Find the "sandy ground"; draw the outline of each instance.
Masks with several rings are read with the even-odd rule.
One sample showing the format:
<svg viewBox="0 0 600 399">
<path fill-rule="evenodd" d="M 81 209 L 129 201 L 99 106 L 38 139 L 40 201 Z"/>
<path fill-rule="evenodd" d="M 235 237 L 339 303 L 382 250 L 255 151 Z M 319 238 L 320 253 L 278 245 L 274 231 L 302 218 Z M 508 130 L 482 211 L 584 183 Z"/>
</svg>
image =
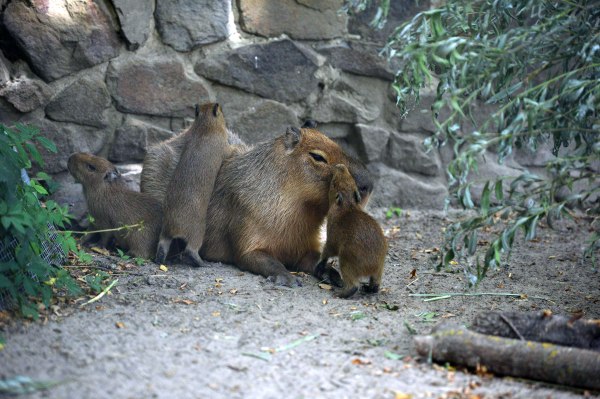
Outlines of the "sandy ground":
<svg viewBox="0 0 600 399">
<path fill-rule="evenodd" d="M 456 297 L 427 303 L 410 293 L 462 292 L 466 289 L 465 278 L 459 270 L 436 273 L 432 267 L 431 250 L 440 245 L 441 229 L 448 220 L 442 213 L 414 213 L 382 222 L 391 241 L 381 293 L 339 300 L 310 276 L 300 276 L 304 286 L 292 289 L 274 286 L 262 277 L 244 273 L 231 266 L 219 264 L 199 269 L 172 264 L 165 273 L 152 263 L 139 267 L 130 266 L 114 276 L 120 279 L 111 294 L 84 308 L 72 304 L 58 308 L 38 322 L 13 321 L 2 327 L 7 346 L 0 353 L 0 379 L 22 375 L 38 380 L 60 381 L 56 387 L 30 395 L 36 398 L 274 398 L 278 397 L 377 398 L 433 398 L 576 398 L 585 394 L 581 391 L 508 378 L 488 377 L 429 365 L 415 354 L 408 325 L 419 333 L 427 333 L 436 322 L 447 319 L 468 324 L 476 313 L 494 310 L 551 310 L 555 313 L 583 312 L 588 318 L 600 318 L 600 274 L 580 258 L 589 224 L 583 220 L 568 223 L 558 232 L 540 226 L 537 241 L 519 244 L 508 266 L 491 273 L 475 292 L 507 292 L 527 295 L 521 298 L 497 296 Z"/>
</svg>

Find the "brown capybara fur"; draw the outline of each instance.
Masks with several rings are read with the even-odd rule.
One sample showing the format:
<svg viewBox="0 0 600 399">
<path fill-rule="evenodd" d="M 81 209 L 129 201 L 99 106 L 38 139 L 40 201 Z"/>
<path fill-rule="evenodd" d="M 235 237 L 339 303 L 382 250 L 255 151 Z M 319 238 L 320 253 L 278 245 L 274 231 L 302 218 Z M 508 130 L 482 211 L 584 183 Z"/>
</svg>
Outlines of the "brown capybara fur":
<svg viewBox="0 0 600 399">
<path fill-rule="evenodd" d="M 289 128 L 284 135 L 257 145 L 246 153 L 228 159 L 221 168 L 209 207 L 208 232 L 201 254 L 206 258 L 234 264 L 240 268 L 270 278 L 279 284 L 294 285 L 297 281 L 285 268 L 312 274 L 320 253 L 320 227 L 323 223 L 329 207 L 328 194 L 333 165 L 340 163 L 350 164 L 349 159 L 337 144 L 315 129 L 305 128 L 301 129 Z"/>
<path fill-rule="evenodd" d="M 167 187 L 178 163 L 181 153 L 187 144 L 191 132 L 199 128 L 198 125 L 202 123 L 201 119 L 196 118 L 193 125 L 187 130 L 162 142 L 156 144 L 148 148 L 143 164 L 143 169 L 141 175 L 140 191 L 147 193 L 162 203 L 166 197 Z M 235 133 L 228 130 L 228 139 L 229 145 L 227 157 L 245 152 L 248 148 Z"/>
<path fill-rule="evenodd" d="M 296 280 L 285 268 L 313 273 L 320 251 L 319 233 L 329 207 L 328 194 L 333 165 L 340 163 L 347 165 L 360 186 L 364 190 L 363 203 L 366 203 L 373 186 L 371 178 L 364 165 L 345 154 L 338 145 L 314 128 L 289 129 L 284 135 L 236 152 L 224 161 L 217 178 L 207 213 L 207 229 L 200 255 L 207 260 L 232 263 L 241 269 L 268 277 L 277 283 L 290 286 L 296 284 Z M 156 180 L 155 175 L 145 174 L 146 178 Z"/>
<path fill-rule="evenodd" d="M 207 103 L 197 108 L 195 128 L 190 130 L 177 165 L 170 179 L 163 205 L 164 211 L 163 224 L 156 254 L 156 263 L 164 263 L 173 239 L 180 238 L 186 241 L 184 256 L 196 266 L 202 266 L 204 262 L 200 259 L 199 251 L 203 242 L 206 229 L 206 213 L 217 175 L 222 163 L 228 152 L 227 131 L 225 119 L 220 104 Z"/>
<path fill-rule="evenodd" d="M 358 290 L 361 277 L 369 277 L 369 284 L 364 288 L 366 292 L 375 293 L 379 291 L 388 244 L 380 226 L 372 217 L 362 210 L 360 194 L 353 178 L 345 165 L 336 165 L 334 170 L 329 192 L 329 200 L 330 206 L 327 216 L 327 240 L 315 272 L 316 275 L 321 275 L 326 266 L 327 260 L 331 257 L 338 256 L 341 274 L 344 282 L 344 288 L 339 296 L 343 298 L 349 298 Z"/>
<path fill-rule="evenodd" d="M 113 236 L 118 246 L 128 250 L 133 256 L 150 259 L 154 256 L 162 222 L 162 208 L 159 202 L 147 194 L 136 192 L 128 188 L 116 167 L 106 159 L 86 153 L 75 153 L 68 159 L 68 170 L 78 183 L 82 184 L 89 212 L 94 217 L 94 227 L 101 230 L 118 228 L 127 225 L 142 223 L 142 227 L 118 231 L 101 233 L 102 242 L 105 247 Z"/>
</svg>

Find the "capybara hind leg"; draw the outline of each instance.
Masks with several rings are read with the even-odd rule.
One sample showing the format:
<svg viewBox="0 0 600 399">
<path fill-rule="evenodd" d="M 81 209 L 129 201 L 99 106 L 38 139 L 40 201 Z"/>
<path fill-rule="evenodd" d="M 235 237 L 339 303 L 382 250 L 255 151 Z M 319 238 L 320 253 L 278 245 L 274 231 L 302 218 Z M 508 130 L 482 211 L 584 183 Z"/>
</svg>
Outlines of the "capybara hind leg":
<svg viewBox="0 0 600 399">
<path fill-rule="evenodd" d="M 295 266 L 296 271 L 301 272 L 308 274 L 314 275 L 316 267 L 319 263 L 320 255 L 317 251 L 311 251 L 304 255 L 302 258 Z"/>
<path fill-rule="evenodd" d="M 158 244 L 155 258 L 155 262 L 158 264 L 162 264 L 165 262 L 169 249 L 171 241 L 171 239 L 163 238 L 161 238 Z"/>
<path fill-rule="evenodd" d="M 197 250 L 190 248 L 190 246 L 187 246 L 183 253 L 182 260 L 184 263 L 189 264 L 193 266 L 199 267 L 206 266 L 206 264 L 199 255 Z"/>
<path fill-rule="evenodd" d="M 296 277 L 289 273 L 283 264 L 271 256 L 261 251 L 255 250 L 243 255 L 237 259 L 236 264 L 240 269 L 246 271 L 266 277 L 278 285 L 282 285 L 292 287 L 297 285 L 301 285 L 299 281 Z"/>
<path fill-rule="evenodd" d="M 358 290 L 358 285 L 351 285 L 353 286 L 348 286 L 341 291 L 338 296 L 341 298 L 345 299 L 349 298 L 355 294 Z"/>
<path fill-rule="evenodd" d="M 379 283 L 378 279 L 377 279 L 372 276 L 371 276 L 368 284 L 362 286 L 362 291 L 365 293 L 370 294 L 374 294 L 378 292 L 379 290 Z"/>
</svg>

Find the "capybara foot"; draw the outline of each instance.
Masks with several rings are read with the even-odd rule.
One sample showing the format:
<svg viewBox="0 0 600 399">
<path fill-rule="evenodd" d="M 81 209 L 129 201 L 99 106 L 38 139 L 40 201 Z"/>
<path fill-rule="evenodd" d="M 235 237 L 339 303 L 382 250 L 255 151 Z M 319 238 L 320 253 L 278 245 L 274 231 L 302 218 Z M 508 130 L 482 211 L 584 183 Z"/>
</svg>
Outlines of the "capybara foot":
<svg viewBox="0 0 600 399">
<path fill-rule="evenodd" d="M 164 264 L 166 259 L 168 250 L 169 248 L 169 244 L 164 244 L 159 243 L 156 254 L 155 259 L 155 263 L 159 264 Z"/>
<path fill-rule="evenodd" d="M 333 285 L 337 287 L 343 287 L 344 283 L 340 274 L 335 268 L 331 267 L 329 267 L 327 273 L 327 278 L 329 282 Z"/>
<path fill-rule="evenodd" d="M 317 265 L 314 270 L 314 276 L 319 280 L 323 280 L 326 269 L 327 260 L 325 259 L 320 261 Z"/>
<path fill-rule="evenodd" d="M 189 265 L 197 267 L 202 267 L 207 265 L 205 261 L 199 256 L 198 252 L 190 249 L 186 249 L 182 255 L 182 262 Z"/>
<path fill-rule="evenodd" d="M 362 284 L 361 290 L 363 293 L 370 294 L 374 294 L 378 292 L 379 290 L 379 285 L 377 284 L 364 284 L 363 286 Z"/>
<path fill-rule="evenodd" d="M 279 274 L 270 276 L 266 279 L 276 285 L 291 287 L 302 286 L 301 281 L 297 277 L 287 272 Z"/>
<path fill-rule="evenodd" d="M 358 290 L 358 286 L 352 286 L 350 287 L 345 289 L 340 292 L 338 296 L 340 298 L 347 299 L 354 295 Z"/>
</svg>

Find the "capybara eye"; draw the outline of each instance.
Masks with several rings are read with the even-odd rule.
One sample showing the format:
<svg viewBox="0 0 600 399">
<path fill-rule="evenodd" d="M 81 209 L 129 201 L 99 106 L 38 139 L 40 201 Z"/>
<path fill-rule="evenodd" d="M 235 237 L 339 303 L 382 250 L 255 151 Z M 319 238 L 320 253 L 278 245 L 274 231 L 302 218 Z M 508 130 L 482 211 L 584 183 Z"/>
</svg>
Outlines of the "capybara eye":
<svg viewBox="0 0 600 399">
<path fill-rule="evenodd" d="M 313 152 L 309 152 L 310 155 L 315 161 L 320 162 L 327 163 L 327 160 L 321 155 L 317 153 Z"/>
<path fill-rule="evenodd" d="M 96 167 L 91 164 L 87 164 L 88 169 L 91 171 L 96 171 Z"/>
</svg>

